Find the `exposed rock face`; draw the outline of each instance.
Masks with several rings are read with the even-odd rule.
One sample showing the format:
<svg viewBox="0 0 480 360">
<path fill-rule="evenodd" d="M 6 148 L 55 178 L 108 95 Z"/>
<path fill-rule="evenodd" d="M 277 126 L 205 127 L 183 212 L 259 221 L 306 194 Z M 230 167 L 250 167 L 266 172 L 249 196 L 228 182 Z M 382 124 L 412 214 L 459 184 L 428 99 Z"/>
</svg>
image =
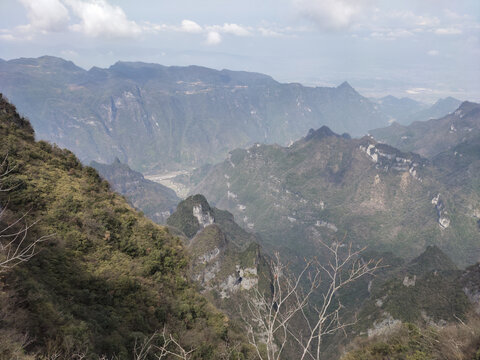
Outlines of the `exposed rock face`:
<svg viewBox="0 0 480 360">
<path fill-rule="evenodd" d="M 366 153 L 375 164 L 378 169 L 383 169 L 387 171 L 390 169 L 402 172 L 409 172 L 413 177 L 418 179 L 417 174 L 417 169 L 424 166 L 429 163 L 416 154 L 411 153 L 409 154 L 403 153 L 389 145 L 377 143 L 367 140 L 366 143 L 360 145 L 360 150 Z M 374 181 L 378 181 L 376 177 Z"/>
<path fill-rule="evenodd" d="M 202 204 L 197 204 L 199 205 L 194 205 L 192 209 L 193 216 L 197 219 L 198 222 L 201 227 L 204 227 L 208 225 L 213 224 L 214 220 L 214 219 L 211 213 L 207 210 L 208 211 L 203 211 Z"/>
<path fill-rule="evenodd" d="M 368 329 L 368 337 L 370 337 L 382 335 L 387 335 L 394 332 L 395 331 L 401 326 L 402 322 L 399 320 L 393 318 L 390 314 L 386 313 L 385 312 L 385 317 L 383 320 L 374 323 L 372 328 Z"/>
<path fill-rule="evenodd" d="M 403 281 L 403 285 L 407 287 L 414 286 L 415 286 L 416 280 L 416 275 L 414 275 L 413 278 L 409 278 L 408 276 L 405 276 Z"/>
<path fill-rule="evenodd" d="M 448 213 L 445 208 L 445 206 L 443 202 L 440 198 L 440 194 L 437 194 L 432 200 L 432 204 L 435 205 L 435 209 L 437 210 L 438 220 L 438 222 L 441 228 L 444 229 L 448 228 L 450 224 L 450 219 L 447 217 Z"/>
<path fill-rule="evenodd" d="M 316 220 L 318 221 L 314 224 L 319 227 L 324 227 L 329 229 L 333 231 L 333 232 L 337 232 L 338 230 L 338 229 L 334 224 L 321 220 Z"/>
<path fill-rule="evenodd" d="M 191 276 L 201 287 L 204 294 L 215 293 L 223 300 L 230 299 L 237 291 L 247 291 L 259 285 L 260 278 L 266 279 L 269 274 L 264 257 L 254 235 L 248 233 L 237 225 L 230 213 L 211 207 L 202 195 L 196 195 L 188 198 L 179 204 L 176 211 L 167 222 L 183 231 L 185 235 L 190 234 L 188 244 L 188 251 L 194 259 L 190 271 Z"/>
<path fill-rule="evenodd" d="M 236 265 L 236 274 L 232 274 L 228 276 L 226 280 L 220 284 L 218 288 L 220 292 L 222 299 L 228 298 L 234 293 L 241 290 L 250 290 L 258 285 L 258 272 L 256 267 L 248 268 L 241 268 L 240 265 Z"/>
</svg>

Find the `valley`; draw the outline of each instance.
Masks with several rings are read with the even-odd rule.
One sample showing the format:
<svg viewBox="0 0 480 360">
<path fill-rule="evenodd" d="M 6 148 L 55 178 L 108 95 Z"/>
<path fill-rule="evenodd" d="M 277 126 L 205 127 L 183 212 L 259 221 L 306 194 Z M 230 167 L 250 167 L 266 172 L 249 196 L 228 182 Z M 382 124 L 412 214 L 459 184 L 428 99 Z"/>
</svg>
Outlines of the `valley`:
<svg viewBox="0 0 480 360">
<path fill-rule="evenodd" d="M 163 185 L 175 191 L 176 195 L 181 198 L 185 198 L 190 192 L 190 188 L 179 182 L 175 181 L 176 177 L 181 175 L 185 176 L 189 176 L 191 174 L 191 170 L 180 170 L 176 171 L 157 173 L 151 173 L 145 176 L 146 179 L 150 180 Z"/>
</svg>

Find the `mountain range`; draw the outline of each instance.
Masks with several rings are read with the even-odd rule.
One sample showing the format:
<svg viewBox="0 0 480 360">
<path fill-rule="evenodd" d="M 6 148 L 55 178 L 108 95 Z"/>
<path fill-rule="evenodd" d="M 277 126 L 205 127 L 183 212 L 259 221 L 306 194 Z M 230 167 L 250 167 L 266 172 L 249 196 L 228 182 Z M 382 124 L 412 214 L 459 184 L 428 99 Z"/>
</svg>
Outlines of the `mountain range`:
<svg viewBox="0 0 480 360">
<path fill-rule="evenodd" d="M 84 162 L 95 161 L 110 164 L 116 157 L 136 170 L 195 166 L 222 160 L 228 151 L 258 142 L 288 144 L 303 135 L 308 129 L 326 125 L 338 132 L 348 132 L 354 135 L 363 135 L 370 129 L 388 125 L 387 116 L 376 110 L 374 103 L 359 94 L 346 82 L 335 88 L 319 87 L 306 87 L 296 83 L 282 84 L 263 74 L 224 70 L 219 71 L 196 66 L 172 67 L 136 62 L 119 62 L 106 69 L 94 67 L 87 71 L 70 62 L 59 58 L 46 56 L 34 59 L 24 58 L 0 62 L 0 89 L 31 121 L 38 137 L 70 149 Z"/>
<path fill-rule="evenodd" d="M 164 328 L 198 359 L 255 358 L 240 312 L 255 291 L 271 297 L 274 287 L 271 254 L 277 251 L 290 272 L 300 269 L 307 259 L 315 259 L 324 269 L 330 258 L 327 246 L 340 246 L 341 251 L 359 250 L 358 265 L 382 258 L 383 267 L 335 293 L 333 304 L 340 304 L 338 316 L 355 324 L 323 339 L 323 356 L 334 359 L 428 359 L 453 358 L 453 351 L 442 344 L 453 344 L 470 358 L 480 354 L 480 300 L 480 104 L 443 98 L 431 107 L 407 98 L 365 99 L 346 82 L 335 88 L 312 88 L 294 84 L 281 84 L 266 75 L 196 67 L 167 67 L 155 64 L 119 62 L 109 68 L 84 70 L 60 58 L 45 57 L 0 62 L 0 87 L 33 122 L 19 115 L 16 108 L 0 95 L 0 225 L 0 266 L 4 258 L 4 231 L 25 235 L 25 244 L 44 238 L 31 258 L 6 272 L 0 267 L 0 357 L 30 359 L 34 357 L 130 357 L 139 343 Z M 139 171 L 192 169 L 173 179 L 191 189 L 189 197 L 181 201 L 172 189 L 146 179 Z M 301 313 L 304 318 L 311 318 L 329 285 L 317 288 Z M 297 356 L 296 344 L 288 344 L 284 358 Z M 73 149 L 76 154 L 44 141 L 35 141 L 35 136 Z M 393 117 L 398 121 L 384 128 Z"/>
<path fill-rule="evenodd" d="M 336 297 L 342 304 L 342 319 L 356 323 L 346 329 L 347 336 L 328 336 L 323 341 L 323 357 L 339 359 L 342 346 L 352 349 L 347 355 L 347 359 L 363 359 L 362 353 L 379 345 L 374 342 L 381 338 L 391 341 L 408 326 L 419 333 L 433 326 L 437 337 L 449 337 L 445 341 L 458 341 L 460 335 L 449 333 L 444 334 L 443 327 L 455 327 L 458 321 L 470 321 L 476 317 L 472 314 L 479 305 L 480 283 L 478 264 L 460 271 L 450 258 L 436 246 L 428 246 L 423 253 L 407 262 L 391 253 L 380 253 L 376 251 L 369 251 L 362 254 L 362 261 L 381 258 L 383 266 L 374 276 L 367 277 L 340 291 Z M 246 307 L 246 298 L 256 289 L 268 292 L 272 279 L 269 257 L 264 254 L 258 243 L 259 237 L 242 229 L 235 222 L 231 213 L 211 207 L 203 195 L 195 195 L 189 197 L 178 205 L 177 211 L 169 218 L 168 223 L 181 233 L 191 258 L 189 275 L 199 286 L 200 291 L 233 319 L 242 322 L 240 311 Z M 406 343 L 401 347 L 386 345 L 381 349 L 388 355 L 406 356 L 421 351 L 432 356 L 440 354 L 428 347 L 429 341 L 420 341 L 414 346 L 403 339 Z M 465 353 L 472 351 L 466 347 L 476 346 L 474 334 L 463 337 Z M 288 343 L 285 359 L 299 355 L 294 343 Z M 360 350 L 353 339 L 367 341 Z M 315 304 L 321 293 L 313 296 L 311 300 Z M 295 260 L 291 257 L 287 257 L 290 263 Z"/>
</svg>

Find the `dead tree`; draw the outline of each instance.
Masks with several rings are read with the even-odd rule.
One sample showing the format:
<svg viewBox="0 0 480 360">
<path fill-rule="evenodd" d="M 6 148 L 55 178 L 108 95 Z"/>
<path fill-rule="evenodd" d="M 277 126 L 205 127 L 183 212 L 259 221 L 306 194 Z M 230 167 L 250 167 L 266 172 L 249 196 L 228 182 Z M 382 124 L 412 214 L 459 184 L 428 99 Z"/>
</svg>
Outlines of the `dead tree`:
<svg viewBox="0 0 480 360">
<path fill-rule="evenodd" d="M 271 293 L 262 293 L 259 289 L 255 289 L 246 299 L 246 311 L 242 311 L 242 318 L 246 326 L 249 342 L 255 348 L 258 358 L 262 360 L 279 360 L 285 347 L 289 343 L 301 349 L 297 359 L 304 360 L 319 360 L 321 356 L 322 337 L 344 329 L 353 323 L 342 323 L 340 313 L 342 307 L 336 298 L 340 289 L 366 275 L 374 273 L 380 266 L 380 261 L 371 260 L 366 262 L 362 260 L 361 255 L 365 248 L 354 251 L 351 246 L 346 246 L 339 241 L 329 245 L 321 243 L 327 249 L 330 260 L 326 263 L 322 263 L 316 259 L 306 261 L 302 270 L 296 275 L 289 271 L 288 267 L 282 263 L 277 252 L 270 266 L 273 277 Z M 311 305 L 312 295 L 318 290 L 321 294 L 321 300 L 319 305 Z"/>
</svg>

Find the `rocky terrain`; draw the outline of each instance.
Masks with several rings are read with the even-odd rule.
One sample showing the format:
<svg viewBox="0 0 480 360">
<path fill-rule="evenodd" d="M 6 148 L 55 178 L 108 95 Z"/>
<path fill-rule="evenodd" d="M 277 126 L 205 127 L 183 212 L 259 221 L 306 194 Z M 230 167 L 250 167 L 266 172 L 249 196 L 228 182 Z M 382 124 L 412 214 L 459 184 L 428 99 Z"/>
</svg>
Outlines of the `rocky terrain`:
<svg viewBox="0 0 480 360">
<path fill-rule="evenodd" d="M 182 232 L 187 249 L 192 259 L 189 273 L 191 277 L 199 286 L 201 292 L 207 296 L 220 308 L 225 309 L 230 316 L 239 318 L 238 306 L 243 305 L 243 293 L 253 289 L 269 289 L 270 277 L 270 271 L 266 255 L 258 243 L 258 237 L 242 229 L 235 221 L 231 213 L 211 207 L 203 195 L 193 195 L 178 204 L 177 209 L 167 221 L 167 224 Z"/>
</svg>

